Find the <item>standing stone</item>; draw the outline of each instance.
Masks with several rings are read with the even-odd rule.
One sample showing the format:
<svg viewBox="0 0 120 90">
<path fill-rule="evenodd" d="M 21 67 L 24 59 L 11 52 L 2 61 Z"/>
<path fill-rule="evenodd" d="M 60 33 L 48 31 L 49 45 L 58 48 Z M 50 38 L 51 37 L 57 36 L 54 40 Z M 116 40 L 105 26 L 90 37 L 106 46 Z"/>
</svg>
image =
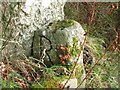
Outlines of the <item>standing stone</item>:
<svg viewBox="0 0 120 90">
<path fill-rule="evenodd" d="M 40 59 L 40 58 L 42 54 L 43 49 L 46 49 L 46 54 L 44 59 L 44 63 L 49 67 L 55 65 L 64 65 L 70 67 L 74 66 L 75 62 L 77 61 L 77 63 L 76 67 L 74 71 L 74 76 L 71 77 L 74 77 L 70 79 L 73 79 L 68 82 L 71 86 L 71 82 L 70 81 L 76 80 L 77 77 L 78 83 L 80 83 L 82 81 L 85 76 L 85 73 L 83 63 L 83 49 L 82 45 L 84 41 L 84 33 L 85 33 L 83 29 L 79 23 L 75 21 L 71 20 L 63 20 L 61 21 L 55 21 L 49 24 L 45 30 L 37 31 L 36 32 L 33 44 L 33 47 L 37 46 L 35 45 L 39 45 L 42 47 L 33 49 L 34 53 L 34 57 Z M 83 82 L 83 84 L 79 87 L 83 87 L 85 86 L 85 82 Z M 39 40 L 40 42 L 36 41 Z M 80 52 L 80 57 L 79 55 Z M 77 60 L 78 59 L 78 62 Z"/>
<path fill-rule="evenodd" d="M 79 83 L 84 77 L 83 57 L 83 52 L 81 46 L 83 44 L 84 38 L 84 31 L 79 23 L 76 22 L 72 20 L 64 20 L 64 15 L 63 8 L 66 0 L 46 0 L 49 2 L 46 5 L 45 0 L 27 0 L 25 6 L 22 5 L 21 9 L 20 10 L 22 11 L 17 12 L 18 14 L 18 16 L 17 16 L 12 19 L 15 24 L 14 29 L 10 38 L 9 44 L 7 44 L 5 48 L 2 50 L 2 54 L 3 56 L 7 56 L 10 59 L 14 59 L 24 55 L 29 57 L 31 54 L 31 47 L 33 50 L 33 56 L 36 58 L 41 59 L 42 50 L 43 52 L 45 48 L 46 50 L 44 61 L 46 65 L 50 66 L 55 65 L 65 65 L 70 66 L 74 65 L 78 57 L 78 59 L 77 64 L 74 73 L 75 77 L 74 75 L 75 80 L 76 80 L 77 77 L 77 81 L 76 81 L 74 81 Z M 81 50 L 81 53 L 79 57 L 78 56 L 78 55 Z M 72 80 L 69 81 L 73 81 L 73 78 Z"/>
<path fill-rule="evenodd" d="M 25 6 L 24 4 L 21 4 L 21 7 L 17 8 L 19 6 L 16 6 L 15 11 L 17 12 L 17 16 L 15 17 L 13 17 L 12 22 L 15 23 L 14 27 L 13 27 L 14 29 L 10 38 L 11 42 L 12 40 L 12 45 L 10 41 L 9 41 L 11 49 L 5 48 L 3 49 L 5 50 L 2 50 L 3 54 L 4 57 L 6 53 L 7 54 L 8 53 L 3 51 L 6 51 L 10 52 L 10 54 L 8 54 L 10 57 L 14 55 L 15 51 L 16 53 L 16 58 L 19 54 L 23 54 L 27 56 L 30 56 L 31 52 L 31 48 L 34 34 L 34 30 L 35 31 L 46 28 L 47 25 L 51 22 L 55 20 L 55 21 L 58 20 L 62 20 L 64 19 L 64 15 L 63 8 L 66 0 L 48 0 L 47 3 L 48 3 L 46 7 L 46 0 L 26 0 Z M 17 47 L 19 47 L 22 46 L 22 50 L 18 48 Z M 16 42 L 18 46 L 16 47 Z"/>
</svg>

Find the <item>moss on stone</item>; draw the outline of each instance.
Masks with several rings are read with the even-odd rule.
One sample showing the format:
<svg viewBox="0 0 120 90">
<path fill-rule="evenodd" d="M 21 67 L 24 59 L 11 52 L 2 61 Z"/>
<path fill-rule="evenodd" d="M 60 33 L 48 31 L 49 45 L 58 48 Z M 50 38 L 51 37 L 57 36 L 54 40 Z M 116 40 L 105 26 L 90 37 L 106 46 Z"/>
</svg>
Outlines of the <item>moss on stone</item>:
<svg viewBox="0 0 120 90">
<path fill-rule="evenodd" d="M 51 31 L 52 29 L 54 34 L 56 31 L 56 30 L 60 29 L 63 30 L 63 29 L 71 26 L 74 25 L 74 20 L 71 20 L 67 19 L 69 20 L 56 21 L 53 22 L 48 25 Z"/>
<path fill-rule="evenodd" d="M 78 39 L 74 37 L 73 38 L 73 46 L 68 46 L 69 51 L 71 56 L 77 57 L 75 56 L 77 56 L 79 52 L 78 43 Z"/>
</svg>

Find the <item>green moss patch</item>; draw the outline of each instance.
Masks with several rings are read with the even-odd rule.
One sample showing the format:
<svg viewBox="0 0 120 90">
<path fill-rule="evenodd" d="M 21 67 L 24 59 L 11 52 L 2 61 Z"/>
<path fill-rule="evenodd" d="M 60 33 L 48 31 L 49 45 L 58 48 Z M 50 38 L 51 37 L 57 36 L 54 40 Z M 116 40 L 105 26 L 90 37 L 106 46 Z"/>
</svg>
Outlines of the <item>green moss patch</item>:
<svg viewBox="0 0 120 90">
<path fill-rule="evenodd" d="M 74 37 L 73 40 L 73 48 L 72 46 L 68 46 L 71 57 L 72 56 L 76 57 L 77 56 L 79 52 L 78 43 L 78 39 Z"/>
<path fill-rule="evenodd" d="M 55 21 L 51 23 L 48 25 L 51 30 L 53 30 L 54 34 L 56 31 L 56 30 L 60 29 L 63 30 L 63 29 L 74 25 L 74 20 L 64 20 L 60 21 Z"/>
</svg>

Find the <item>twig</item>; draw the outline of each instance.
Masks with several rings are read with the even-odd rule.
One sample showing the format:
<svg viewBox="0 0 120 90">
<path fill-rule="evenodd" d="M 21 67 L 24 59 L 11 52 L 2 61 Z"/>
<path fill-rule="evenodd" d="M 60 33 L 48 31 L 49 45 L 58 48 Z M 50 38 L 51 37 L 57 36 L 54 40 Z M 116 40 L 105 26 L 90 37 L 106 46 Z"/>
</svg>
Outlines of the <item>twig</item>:
<svg viewBox="0 0 120 90">
<path fill-rule="evenodd" d="M 107 49 L 106 49 L 104 53 L 101 57 L 101 58 L 98 59 L 91 69 L 88 70 L 88 72 L 85 77 L 75 90 L 77 90 L 80 85 L 84 82 L 92 71 L 93 69 L 100 61 L 106 54 L 107 52 L 114 43 L 116 41 L 114 40 L 111 45 L 109 45 Z"/>
</svg>

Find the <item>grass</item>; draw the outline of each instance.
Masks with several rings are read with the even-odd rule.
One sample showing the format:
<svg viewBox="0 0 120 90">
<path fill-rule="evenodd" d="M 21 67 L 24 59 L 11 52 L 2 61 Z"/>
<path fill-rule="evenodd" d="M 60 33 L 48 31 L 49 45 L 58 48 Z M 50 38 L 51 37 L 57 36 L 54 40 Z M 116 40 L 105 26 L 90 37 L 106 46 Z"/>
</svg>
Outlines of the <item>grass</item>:
<svg viewBox="0 0 120 90">
<path fill-rule="evenodd" d="M 69 77 L 65 76 L 62 77 L 54 75 L 55 73 L 52 68 L 46 68 L 44 72 L 43 68 L 41 73 L 40 69 L 42 68 L 40 68 L 33 62 L 26 62 L 23 60 L 22 60 L 17 62 L 11 61 L 8 66 L 5 62 L 5 68 L 2 68 L 6 70 L 5 71 L 2 78 L 1 76 L 0 79 L 0 83 L 3 88 L 19 88 L 27 86 L 29 83 L 31 88 L 35 88 L 60 87 L 59 80 L 60 82 L 63 78 L 67 78 Z M 118 71 L 119 67 L 118 65 L 119 65 L 120 54 L 115 50 L 116 51 L 108 50 L 106 54 L 100 61 L 92 70 L 92 71 L 89 76 L 86 80 L 86 88 L 119 88 L 119 83 L 118 79 L 120 75 L 119 75 Z M 91 68 L 99 58 L 101 58 L 105 51 L 106 47 L 104 47 L 105 41 L 108 41 L 109 43 L 109 37 L 104 35 L 108 35 L 104 31 L 106 28 L 104 26 L 106 19 L 104 17 L 108 18 L 104 15 L 100 16 L 101 11 L 99 14 L 97 12 L 96 17 L 98 16 L 103 19 L 95 19 L 96 22 L 98 20 L 100 23 L 96 25 L 97 24 L 93 24 L 91 28 L 91 30 L 96 31 L 94 32 L 90 32 L 90 34 L 91 35 L 87 36 L 87 40 L 86 44 L 91 50 L 94 56 L 94 63 L 87 68 Z M 66 17 L 70 19 L 73 19 L 79 22 L 82 22 L 83 28 L 86 29 L 86 25 L 85 18 L 86 12 L 84 12 L 84 6 L 83 4 L 81 8 L 80 6 L 82 5 L 72 3 L 72 6 L 74 5 L 74 8 L 72 8 L 72 7 L 68 5 L 68 6 L 65 10 Z M 115 21 L 112 15 L 106 20 Z M 3 23 L 3 28 L 8 28 L 8 27 L 6 22 Z M 76 5 L 79 5 L 79 8 L 75 12 Z M 3 33 L 3 38 L 5 38 L 6 29 Z M 114 24 L 110 23 L 109 25 L 110 25 L 113 27 Z M 27 72 L 29 74 L 26 79 Z M 4 21 L 6 21 L 6 18 L 4 18 Z M 109 36 L 113 34 L 112 32 Z M 114 28 L 108 27 L 111 28 L 110 30 Z M 102 8 L 100 7 L 102 10 L 103 8 L 102 6 Z M 97 26 L 97 31 L 96 29 Z M 102 32 L 102 36 L 101 34 Z M 10 19 L 11 21 L 11 18 Z M 15 78 L 16 77 L 18 78 Z"/>
<path fill-rule="evenodd" d="M 118 61 L 120 57 L 119 53 L 116 51 L 108 51 L 106 54 L 94 68 L 92 71 L 92 75 L 89 76 L 92 76 L 87 79 L 87 83 L 86 87 L 99 88 L 117 88 L 119 87 L 118 78 L 119 78 L 118 75 L 118 66 L 119 62 Z M 105 52 L 105 47 L 101 46 L 104 44 L 104 41 L 100 39 L 96 38 L 88 37 L 89 41 L 93 43 L 91 45 L 89 44 L 87 45 L 91 48 L 92 52 L 94 55 L 95 60 L 93 61 L 96 62 L 99 58 L 103 57 L 102 56 Z M 94 44 L 94 48 L 93 46 Z"/>
</svg>

